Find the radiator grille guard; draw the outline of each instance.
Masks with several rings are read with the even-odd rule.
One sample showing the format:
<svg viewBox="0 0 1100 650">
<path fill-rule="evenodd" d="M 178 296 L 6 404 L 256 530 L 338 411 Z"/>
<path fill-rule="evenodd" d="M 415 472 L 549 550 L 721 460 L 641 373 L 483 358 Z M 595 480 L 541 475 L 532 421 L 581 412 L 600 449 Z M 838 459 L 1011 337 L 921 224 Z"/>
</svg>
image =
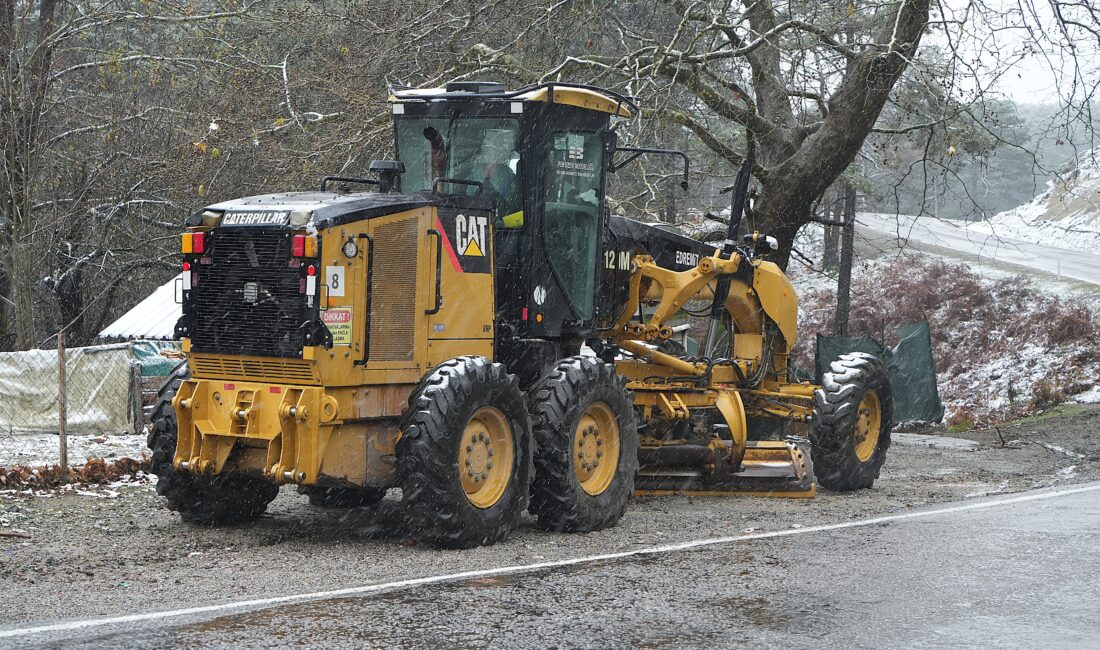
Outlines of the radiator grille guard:
<svg viewBox="0 0 1100 650">
<path fill-rule="evenodd" d="M 302 285 L 304 277 L 298 264 L 291 257 L 291 235 L 290 231 L 253 228 L 219 229 L 212 235 L 206 256 L 211 263 L 198 265 L 191 293 L 194 321 L 191 335 L 194 352 L 251 356 L 292 358 L 301 357 L 308 323 L 316 317 L 317 306 L 307 307 Z"/>
<path fill-rule="evenodd" d="M 374 278 L 372 284 L 374 294 L 371 300 L 369 358 L 373 361 L 409 361 L 414 358 L 417 293 L 416 273 L 419 250 L 417 235 L 418 217 L 411 217 L 379 226 L 375 232 L 375 248 L 378 259 L 373 264 Z"/>
</svg>

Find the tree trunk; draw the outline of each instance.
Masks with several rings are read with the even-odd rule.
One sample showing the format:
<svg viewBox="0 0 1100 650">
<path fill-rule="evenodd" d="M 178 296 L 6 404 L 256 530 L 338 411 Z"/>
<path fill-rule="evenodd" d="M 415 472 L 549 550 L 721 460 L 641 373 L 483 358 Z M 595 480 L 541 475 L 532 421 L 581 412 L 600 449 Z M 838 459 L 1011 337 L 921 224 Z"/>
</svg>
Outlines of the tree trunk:
<svg viewBox="0 0 1100 650">
<path fill-rule="evenodd" d="M 39 5 L 34 40 L 27 49 L 32 53 L 20 66 L 6 49 L 3 60 L 0 109 L 0 139 L 5 149 L 2 191 L 2 200 L 7 240 L 3 260 L 10 284 L 10 297 L 16 347 L 26 350 L 37 343 L 35 324 L 34 289 L 37 281 L 35 268 L 33 199 L 39 159 L 38 150 L 55 45 L 48 43 L 55 28 L 56 0 L 42 0 Z M 18 50 L 12 3 L 4 2 L 0 7 L 0 42 Z M 20 82 L 13 84 L 14 70 L 24 73 Z"/>
<path fill-rule="evenodd" d="M 30 234 L 24 232 L 27 217 L 21 217 L 16 229 L 18 239 L 12 247 L 13 277 L 14 282 L 12 288 L 15 314 L 16 344 L 21 351 L 35 346 L 37 342 L 35 322 L 34 297 L 34 253 Z"/>
<path fill-rule="evenodd" d="M 787 268 L 796 235 L 801 226 L 811 220 L 814 197 L 795 188 L 789 191 L 793 184 L 789 181 L 785 182 L 780 181 L 774 190 L 770 182 L 764 185 L 763 191 L 753 207 L 754 223 L 748 226 L 766 235 L 770 235 L 776 238 L 779 248 L 769 259 L 777 264 L 783 269 Z"/>
</svg>

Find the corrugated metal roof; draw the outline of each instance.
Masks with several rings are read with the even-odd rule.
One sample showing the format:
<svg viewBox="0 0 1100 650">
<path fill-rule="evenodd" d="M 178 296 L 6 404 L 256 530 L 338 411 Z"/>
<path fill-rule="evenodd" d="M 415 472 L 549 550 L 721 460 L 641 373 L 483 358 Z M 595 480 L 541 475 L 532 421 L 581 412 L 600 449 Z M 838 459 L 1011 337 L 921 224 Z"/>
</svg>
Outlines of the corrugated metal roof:
<svg viewBox="0 0 1100 650">
<path fill-rule="evenodd" d="M 124 339 L 174 340 L 174 326 L 182 314 L 181 305 L 176 302 L 176 283 L 181 280 L 181 276 L 176 276 L 100 332 L 99 336 L 103 338 Z"/>
</svg>

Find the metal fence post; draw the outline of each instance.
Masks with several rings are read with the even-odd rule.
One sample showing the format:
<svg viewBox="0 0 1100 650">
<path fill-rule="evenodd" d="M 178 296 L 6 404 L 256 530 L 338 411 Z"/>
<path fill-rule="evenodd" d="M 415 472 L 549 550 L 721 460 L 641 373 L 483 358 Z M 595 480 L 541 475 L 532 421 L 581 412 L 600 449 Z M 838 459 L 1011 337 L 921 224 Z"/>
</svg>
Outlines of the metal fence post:
<svg viewBox="0 0 1100 650">
<path fill-rule="evenodd" d="M 58 332 L 57 338 L 58 344 L 58 418 L 60 453 L 60 460 L 63 476 L 68 474 L 68 462 L 66 424 L 67 419 L 66 410 L 66 369 L 65 346 L 65 336 L 63 330 Z"/>
</svg>

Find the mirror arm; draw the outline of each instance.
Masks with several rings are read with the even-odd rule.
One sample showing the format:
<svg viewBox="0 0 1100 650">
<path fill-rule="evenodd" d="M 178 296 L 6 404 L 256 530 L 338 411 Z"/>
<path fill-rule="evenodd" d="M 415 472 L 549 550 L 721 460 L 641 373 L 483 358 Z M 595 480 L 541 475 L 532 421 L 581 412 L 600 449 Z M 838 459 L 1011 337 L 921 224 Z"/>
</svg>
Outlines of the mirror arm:
<svg viewBox="0 0 1100 650">
<path fill-rule="evenodd" d="M 613 173 L 624 167 L 639 157 L 644 154 L 652 154 L 678 156 L 683 159 L 683 177 L 680 183 L 681 189 L 688 190 L 688 183 L 690 167 L 690 162 L 687 154 L 679 150 L 663 149 L 639 147 L 616 147 L 615 152 L 627 152 L 633 154 L 628 156 L 623 160 L 617 163 L 612 159 L 609 170 Z"/>
</svg>

